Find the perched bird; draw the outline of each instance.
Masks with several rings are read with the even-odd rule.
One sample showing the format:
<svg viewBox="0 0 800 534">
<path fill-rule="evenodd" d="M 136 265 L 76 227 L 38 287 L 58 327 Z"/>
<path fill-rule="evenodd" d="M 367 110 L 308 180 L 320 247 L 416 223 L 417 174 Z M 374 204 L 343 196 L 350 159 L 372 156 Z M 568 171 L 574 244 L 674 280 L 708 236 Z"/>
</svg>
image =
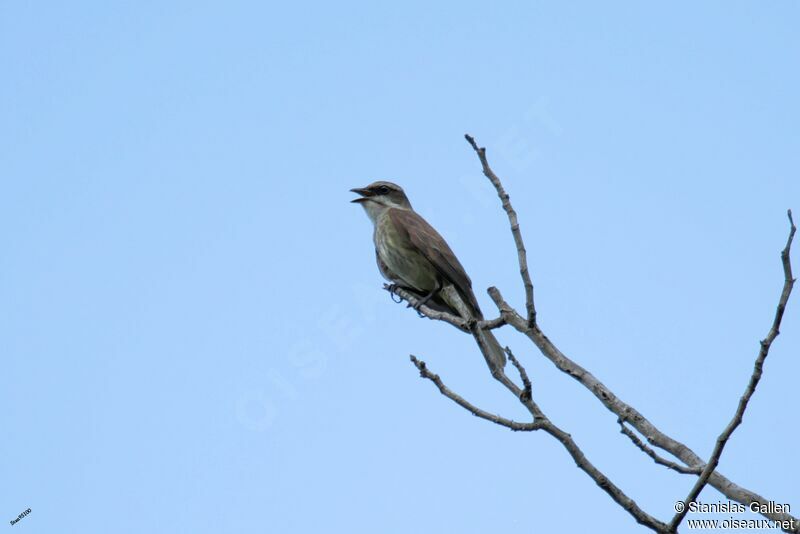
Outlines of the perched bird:
<svg viewBox="0 0 800 534">
<path fill-rule="evenodd" d="M 466 320 L 482 320 L 483 316 L 472 289 L 471 281 L 461 264 L 441 235 L 413 209 L 401 186 L 385 181 L 377 181 L 365 187 L 350 189 L 361 196 L 351 201 L 361 205 L 374 226 L 373 238 L 378 267 L 382 275 L 393 284 L 416 293 L 421 299 L 417 307 L 426 304 L 434 308 L 443 309 Z M 488 354 L 492 363 L 502 369 L 505 364 L 505 353 L 493 334 L 488 330 L 476 330 L 473 334 Z"/>
</svg>

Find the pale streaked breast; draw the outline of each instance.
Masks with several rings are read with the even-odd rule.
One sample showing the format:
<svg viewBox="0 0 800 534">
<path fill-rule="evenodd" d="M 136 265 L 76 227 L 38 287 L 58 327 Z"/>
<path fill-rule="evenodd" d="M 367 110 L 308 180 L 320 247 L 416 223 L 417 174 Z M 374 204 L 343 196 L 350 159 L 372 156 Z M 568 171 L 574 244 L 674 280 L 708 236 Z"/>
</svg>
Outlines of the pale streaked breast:
<svg viewBox="0 0 800 534">
<path fill-rule="evenodd" d="M 377 255 L 388 269 L 388 273 L 381 269 L 382 273 L 387 278 L 393 274 L 399 278 L 395 282 L 425 293 L 432 291 L 437 285 L 438 272 L 428 260 L 414 248 L 408 240 L 396 229 L 388 216 L 382 216 L 376 221 L 374 239 Z"/>
</svg>

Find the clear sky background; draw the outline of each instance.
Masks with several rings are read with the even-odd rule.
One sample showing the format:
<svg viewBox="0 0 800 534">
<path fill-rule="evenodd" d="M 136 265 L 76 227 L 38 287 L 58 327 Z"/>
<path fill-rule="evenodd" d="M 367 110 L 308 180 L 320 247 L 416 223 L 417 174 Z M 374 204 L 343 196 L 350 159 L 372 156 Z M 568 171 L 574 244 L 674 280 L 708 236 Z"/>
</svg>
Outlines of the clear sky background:
<svg viewBox="0 0 800 534">
<path fill-rule="evenodd" d="M 490 411 L 522 419 L 520 406 L 491 377 L 469 337 L 391 302 L 374 263 L 370 224 L 347 190 L 383 178 L 401 183 L 418 211 L 444 234 L 471 276 L 486 315 L 495 315 L 485 289 L 495 284 L 514 305 L 524 305 L 508 223 L 463 134 L 475 135 L 511 194 L 527 241 L 542 328 L 560 347 L 665 431 L 706 456 L 736 407 L 773 316 L 783 279 L 779 256 L 788 232 L 787 207 L 800 214 L 800 4 L 793 2 L 581 2 L 333 4 L 328 3 L 192 2 L 4 2 L 0 8 L 0 375 L 0 529 L 21 533 L 388 533 L 583 532 L 589 520 L 602 532 L 641 532 L 640 527 L 576 467 L 562 447 L 543 433 L 518 434 L 478 420 L 443 397 L 408 363 L 409 352 L 425 359 L 457 392 Z M 719 469 L 732 480 L 800 512 L 797 378 L 800 373 L 800 295 L 795 295 L 743 425 L 729 443 Z M 528 366 L 537 400 L 555 423 L 571 433 L 590 459 L 650 513 L 666 520 L 695 480 L 655 465 L 618 432 L 615 416 L 507 328 L 498 334 Z M 32 514 L 13 527 L 7 523 L 30 506 Z M 716 503 L 721 495 L 707 488 L 701 500 Z"/>
</svg>

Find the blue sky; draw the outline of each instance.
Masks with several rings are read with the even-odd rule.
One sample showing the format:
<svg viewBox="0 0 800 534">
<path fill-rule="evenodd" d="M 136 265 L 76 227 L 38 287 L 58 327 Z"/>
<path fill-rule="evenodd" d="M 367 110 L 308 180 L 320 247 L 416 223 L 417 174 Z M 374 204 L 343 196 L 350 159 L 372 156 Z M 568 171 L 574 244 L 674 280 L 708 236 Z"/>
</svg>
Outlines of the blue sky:
<svg viewBox="0 0 800 534">
<path fill-rule="evenodd" d="M 2 345 L 0 518 L 7 522 L 31 507 L 14 532 L 227 532 L 366 533 L 530 531 L 582 532 L 585 517 L 609 532 L 639 532 L 640 528 L 581 472 L 557 442 L 542 434 L 516 434 L 477 420 L 444 398 L 410 366 L 408 353 L 419 355 L 459 393 L 490 411 L 521 419 L 521 408 L 492 381 L 469 337 L 390 302 L 374 263 L 370 224 L 347 190 L 381 178 L 401 183 L 418 211 L 444 234 L 468 270 L 487 316 L 494 313 L 484 288 L 495 284 L 514 305 L 524 305 L 508 223 L 462 134 L 476 135 L 513 198 L 527 242 L 542 326 L 552 340 L 665 431 L 706 456 L 734 410 L 772 318 L 783 280 L 778 254 L 787 236 L 786 208 L 800 212 L 800 76 L 797 2 L 556 3 L 362 4 L 357 3 L 147 2 L 5 3 L 0 7 L 0 225 L 0 341 Z M 797 437 L 800 312 L 792 300 L 746 419 L 729 444 L 719 469 L 734 481 L 779 502 L 799 506 Z M 581 445 L 588 457 L 651 514 L 666 520 L 694 481 L 656 466 L 618 433 L 614 416 L 511 331 L 498 334 L 526 362 L 540 406 Z M 701 500 L 716 503 L 721 495 L 708 488 Z"/>
</svg>

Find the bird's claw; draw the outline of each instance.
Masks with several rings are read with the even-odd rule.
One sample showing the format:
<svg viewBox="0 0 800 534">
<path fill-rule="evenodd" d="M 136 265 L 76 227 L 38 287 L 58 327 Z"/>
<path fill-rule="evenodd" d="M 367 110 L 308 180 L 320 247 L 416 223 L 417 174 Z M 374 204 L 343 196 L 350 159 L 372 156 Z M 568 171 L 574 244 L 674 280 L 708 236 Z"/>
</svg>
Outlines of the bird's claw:
<svg viewBox="0 0 800 534">
<path fill-rule="evenodd" d="M 393 284 L 387 284 L 384 286 L 387 291 L 389 291 L 392 301 L 399 304 L 405 299 L 395 292 L 401 287 L 396 284 L 392 283 Z M 432 294 L 427 296 L 413 304 L 409 302 L 406 307 L 409 308 L 413 308 L 417 312 L 420 317 L 425 317 L 425 314 L 421 312 L 421 307 L 431 298 Z M 397 297 L 397 300 L 394 298 Z"/>
<path fill-rule="evenodd" d="M 404 299 L 396 293 L 396 289 L 397 290 L 399 286 L 396 284 L 390 284 L 385 288 L 389 291 L 391 300 L 396 303 L 401 303 Z M 397 296 L 398 300 L 395 300 L 395 296 Z"/>
<path fill-rule="evenodd" d="M 417 303 L 412 305 L 410 302 L 407 307 L 412 309 L 417 312 L 418 316 L 422 318 L 423 317 L 425 317 L 425 314 L 421 312 L 421 307 L 423 304 L 422 300 L 417 302 Z"/>
</svg>

